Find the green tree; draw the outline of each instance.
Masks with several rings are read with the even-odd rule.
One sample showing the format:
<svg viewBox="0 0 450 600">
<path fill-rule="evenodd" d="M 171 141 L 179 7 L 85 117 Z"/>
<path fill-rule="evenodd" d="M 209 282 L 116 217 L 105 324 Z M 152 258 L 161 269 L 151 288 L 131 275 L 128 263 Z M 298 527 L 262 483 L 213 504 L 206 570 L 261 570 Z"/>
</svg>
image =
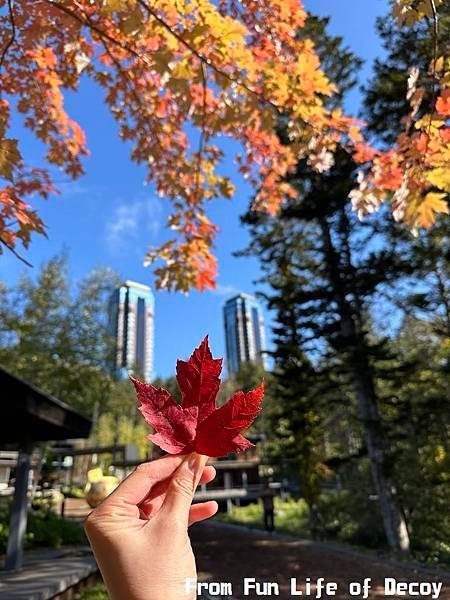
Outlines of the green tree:
<svg viewBox="0 0 450 600">
<path fill-rule="evenodd" d="M 278 221 L 261 215 L 246 216 L 254 238 L 249 252 L 259 256 L 266 271 L 266 280 L 274 292 L 269 298 L 269 305 L 277 309 L 276 348 L 279 387 L 284 390 L 287 439 L 291 436 L 303 467 L 302 482 L 310 497 L 309 504 L 314 505 L 320 490 L 320 420 L 319 416 L 321 377 L 313 365 L 313 356 L 321 355 L 323 360 L 340 370 L 343 385 L 352 384 L 358 407 L 372 469 L 373 479 L 379 498 L 387 539 L 393 548 L 408 550 L 408 537 L 403 515 L 394 496 L 394 486 L 388 471 L 388 452 L 384 442 L 375 381 L 374 363 L 384 352 L 382 345 L 371 343 L 368 333 L 365 303 L 398 269 L 395 253 L 373 252 L 361 260 L 358 253 L 370 237 L 349 212 L 346 205 L 346 198 L 353 184 L 355 166 L 343 150 L 334 156 L 335 165 L 329 173 L 321 175 L 313 172 L 305 161 L 300 162 L 296 173 L 288 180 L 299 192 L 295 202 L 286 202 Z M 324 27 L 317 32 L 319 55 L 326 54 L 328 75 L 344 92 L 353 86 L 353 56 L 325 35 Z M 281 122 L 280 135 L 289 143 Z"/>
<path fill-rule="evenodd" d="M 411 267 L 400 259 L 398 254 L 378 241 L 378 247 L 373 245 L 373 235 L 379 235 L 383 225 L 383 215 L 377 215 L 375 229 L 359 222 L 347 206 L 346 197 L 353 183 L 354 165 L 345 152 L 335 154 L 335 164 L 327 174 L 320 175 L 313 173 L 305 162 L 300 162 L 290 182 L 299 190 L 296 202 L 286 203 L 277 223 L 272 219 L 260 215 L 252 225 L 253 242 L 251 251 L 259 256 L 268 275 L 265 280 L 273 287 L 274 280 L 285 279 L 273 295 L 278 303 L 288 301 L 294 308 L 295 326 L 300 332 L 293 340 L 293 347 L 300 342 L 302 351 L 306 350 L 310 362 L 320 360 L 333 365 L 335 375 L 340 374 L 342 388 L 352 385 L 364 437 L 366 450 L 370 461 L 374 486 L 378 496 L 387 539 L 393 549 L 408 550 L 408 534 L 405 520 L 396 493 L 380 407 L 381 398 L 378 388 L 378 380 L 383 378 L 386 364 L 392 364 L 393 356 L 385 341 L 377 339 L 371 334 L 370 303 L 375 299 L 380 288 L 409 273 Z M 299 407 L 314 387 L 313 383 L 306 383 L 306 391 L 301 392 L 302 382 L 309 368 L 311 382 L 316 378 L 303 359 L 298 375 L 300 394 Z M 281 245 L 289 250 L 283 266 L 277 262 L 277 253 Z M 284 350 L 287 361 L 294 356 L 292 347 Z M 317 441 L 311 440 L 310 449 L 317 449 Z M 292 386 L 292 376 L 284 377 Z M 287 279 L 284 274 L 290 271 L 292 275 Z M 309 404 L 303 412 L 308 414 Z M 279 323 L 286 329 L 287 323 Z"/>
<path fill-rule="evenodd" d="M 411 446 L 400 429 L 394 418 L 397 393 L 414 373 L 414 361 L 400 353 L 391 339 L 383 337 L 373 318 L 373 306 L 381 301 L 388 310 L 387 297 L 402 312 L 417 315 L 434 307 L 440 317 L 431 321 L 436 330 L 447 331 L 449 302 L 445 279 L 447 262 L 442 247 L 442 232 L 435 234 L 439 227 L 416 243 L 393 224 L 387 223 L 382 213 L 363 225 L 346 209 L 345 200 L 354 182 L 354 165 L 345 152 L 340 149 L 334 156 L 335 164 L 328 174 L 314 174 L 305 161 L 301 161 L 289 181 L 299 191 L 295 202 L 286 201 L 279 222 L 261 215 L 246 215 L 254 238 L 249 251 L 259 256 L 265 271 L 265 281 L 273 292 L 267 300 L 277 311 L 281 338 L 276 341 L 277 350 L 282 350 L 278 364 L 285 372 L 292 356 L 302 365 L 295 384 L 291 371 L 287 392 L 297 387 L 302 403 L 317 386 L 323 371 L 332 367 L 338 397 L 321 413 L 322 421 L 333 422 L 344 401 L 348 403 L 345 422 L 350 423 L 356 403 L 360 426 L 354 427 L 355 439 L 363 431 L 364 443 L 355 455 L 368 455 L 387 540 L 393 549 L 407 550 L 410 543 L 405 516 L 406 496 L 401 488 L 404 480 L 397 465 Z M 431 59 L 427 25 L 421 24 L 413 34 L 395 31 L 388 20 L 378 25 L 388 43 L 389 55 L 385 65 L 379 60 L 376 65 L 377 76 L 366 92 L 366 110 L 369 114 L 369 126 L 384 142 L 391 142 L 399 132 L 400 118 L 407 113 L 405 65 L 418 64 L 428 92 L 422 107 L 425 111 L 433 96 L 432 84 L 426 81 L 428 65 Z M 345 80 L 341 83 L 336 66 L 341 57 L 335 47 L 327 74 L 340 88 L 347 89 Z M 315 429 L 319 437 L 308 446 L 310 450 L 320 448 L 320 429 Z M 288 145 L 289 139 L 281 122 L 278 134 Z M 288 425 L 295 422 L 296 412 L 288 410 Z M 308 380 L 308 372 L 312 375 L 302 391 L 302 381 Z M 329 436 L 324 431 L 325 446 L 329 445 Z M 439 411 L 431 419 L 436 426 Z M 409 50 L 416 43 L 415 36 L 419 38 L 412 54 Z M 290 252 L 287 260 L 281 256 L 284 252 Z M 302 429 L 296 424 L 289 429 Z"/>
<path fill-rule="evenodd" d="M 151 455 L 152 443 L 148 438 L 150 430 L 139 412 L 134 388 L 131 382 L 126 379 L 112 382 L 106 407 L 101 410 L 97 419 L 92 436 L 96 444 L 103 446 L 130 444 L 135 445 L 138 451 L 138 458 L 144 459 Z"/>
<path fill-rule="evenodd" d="M 35 280 L 26 275 L 22 276 L 17 285 L 11 289 L 2 286 L 3 303 L 0 313 L 0 364 L 15 374 L 91 416 L 106 406 L 111 392 L 112 380 L 108 373 L 112 342 L 107 332 L 106 313 L 107 299 L 118 280 L 116 275 L 108 269 L 96 269 L 72 289 L 69 278 L 67 256 L 60 255 L 45 263 Z"/>
<path fill-rule="evenodd" d="M 449 444 L 450 422 L 450 399 L 448 395 L 448 373 L 447 369 L 448 341 L 444 344 L 436 333 L 432 320 L 425 318 L 420 319 L 409 315 L 404 320 L 397 336 L 391 340 L 401 365 L 411 364 L 413 369 L 404 369 L 404 375 L 393 380 L 385 379 L 383 386 L 384 401 L 382 407 L 391 449 L 391 458 L 399 494 L 408 522 L 413 552 L 418 559 L 444 562 L 450 560 L 450 550 L 448 543 L 450 532 L 450 521 L 446 507 L 450 501 L 450 448 Z"/>
</svg>

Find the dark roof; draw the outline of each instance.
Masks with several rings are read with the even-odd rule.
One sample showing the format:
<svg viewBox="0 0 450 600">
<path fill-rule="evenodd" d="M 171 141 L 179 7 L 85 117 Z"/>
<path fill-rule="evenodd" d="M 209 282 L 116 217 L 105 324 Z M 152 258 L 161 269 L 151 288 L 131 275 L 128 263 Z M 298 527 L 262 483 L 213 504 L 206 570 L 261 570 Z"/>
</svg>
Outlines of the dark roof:
<svg viewBox="0 0 450 600">
<path fill-rule="evenodd" d="M 26 441 L 49 441 L 76 438 L 85 438 L 89 436 L 92 424 L 90 420 L 59 400 L 45 393 L 0 367 L 0 444 L 16 444 Z"/>
</svg>

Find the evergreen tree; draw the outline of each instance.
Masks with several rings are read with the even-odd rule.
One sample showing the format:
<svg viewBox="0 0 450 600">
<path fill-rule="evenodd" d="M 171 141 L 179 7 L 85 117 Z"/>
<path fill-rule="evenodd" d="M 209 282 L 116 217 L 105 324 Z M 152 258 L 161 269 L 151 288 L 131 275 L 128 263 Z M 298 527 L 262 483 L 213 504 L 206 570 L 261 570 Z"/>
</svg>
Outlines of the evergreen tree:
<svg viewBox="0 0 450 600">
<path fill-rule="evenodd" d="M 299 198 L 286 204 L 276 222 L 267 217 L 248 215 L 246 220 L 251 225 L 253 240 L 249 251 L 259 256 L 266 271 L 266 280 L 274 292 L 269 298 L 269 306 L 277 309 L 276 348 L 276 377 L 284 393 L 280 392 L 286 406 L 280 416 L 286 415 L 294 448 L 302 466 L 302 482 L 309 495 L 310 509 L 314 506 L 319 490 L 317 475 L 320 471 L 317 450 L 318 416 L 320 380 L 310 357 L 322 353 L 329 360 L 339 360 L 342 372 L 352 383 L 356 394 L 375 485 L 379 498 L 388 542 L 393 548 L 408 550 L 408 537 L 405 522 L 394 497 L 394 487 L 387 473 L 387 451 L 384 445 L 373 370 L 373 358 L 383 350 L 377 345 L 371 346 L 365 326 L 364 302 L 386 278 L 386 269 L 395 257 L 369 253 L 365 263 L 356 265 L 353 235 L 355 217 L 348 214 L 347 197 L 353 183 L 354 166 L 343 150 L 335 155 L 336 166 L 326 175 L 315 174 L 304 161 L 299 163 L 297 172 L 289 181 L 298 188 Z M 323 28 L 320 32 L 319 54 L 327 55 L 327 74 L 344 92 L 353 85 L 350 75 L 356 67 L 351 54 L 329 39 L 332 50 L 328 47 L 326 34 Z M 281 260 L 277 252 L 280 244 L 283 249 Z M 284 137 L 281 123 L 280 136 Z"/>
<path fill-rule="evenodd" d="M 400 312 L 414 314 L 434 306 L 440 318 L 432 320 L 433 326 L 446 330 L 448 321 L 448 291 L 445 276 L 448 259 L 442 249 L 443 236 L 438 225 L 429 236 L 415 241 L 381 213 L 361 224 L 349 210 L 347 196 L 354 185 L 355 167 L 343 149 L 336 151 L 334 167 L 326 174 L 314 173 L 303 160 L 289 180 L 299 192 L 295 201 L 286 201 L 277 222 L 269 217 L 250 213 L 245 218 L 254 237 L 248 252 L 259 256 L 272 293 L 267 295 L 269 305 L 276 310 L 279 337 L 275 329 L 276 352 L 280 353 L 276 363 L 288 396 L 296 388 L 297 402 L 286 403 L 290 438 L 293 430 L 307 434 L 307 430 L 295 419 L 311 407 L 319 411 L 325 448 L 330 437 L 323 429 L 325 423 L 332 423 L 343 404 L 347 402 L 346 423 L 350 423 L 355 404 L 365 442 L 351 451 L 354 456 L 367 454 L 387 540 L 392 549 L 408 551 L 409 535 L 405 516 L 411 517 L 406 481 L 399 466 L 410 455 L 412 430 L 406 434 L 399 429 L 405 416 L 398 398 L 407 381 L 412 381 L 417 365 L 411 356 L 402 355 L 395 345 L 393 329 L 385 339 L 374 310 L 379 302 L 386 311 L 395 304 Z M 426 25 L 420 24 L 412 35 L 394 30 L 391 21 L 387 20 L 378 27 L 388 43 L 390 53 L 385 65 L 380 60 L 376 65 L 376 77 L 366 93 L 366 110 L 370 112 L 369 126 L 384 142 L 393 141 L 401 126 L 401 117 L 407 113 L 405 65 L 415 64 L 421 67 L 422 83 L 426 84 L 430 45 Z M 336 388 L 321 412 L 314 403 L 315 390 L 323 384 L 322 400 L 328 396 L 323 372 L 330 368 Z M 432 430 L 436 431 L 439 411 L 428 418 Z M 329 77 L 342 87 L 331 61 Z M 292 357 L 300 366 L 295 375 L 288 366 Z M 310 455 L 322 447 L 316 438 L 310 445 Z M 431 84 L 423 108 L 432 101 L 433 92 Z M 290 143 L 280 122 L 279 135 L 286 143 Z M 353 438 L 358 442 L 359 428 L 355 426 Z M 335 47 L 333 58 L 338 62 L 340 57 Z M 310 399 L 308 406 L 300 408 L 309 395 Z M 297 443 L 298 454 L 306 451 Z M 287 259 L 279 261 L 283 251 Z M 437 389 L 437 400 L 442 391 Z M 443 19 L 449 17 L 446 9 Z"/>
<path fill-rule="evenodd" d="M 293 463 L 296 468 L 301 488 L 301 493 L 309 508 L 309 529 L 313 538 L 318 537 L 318 503 L 324 478 L 329 474 L 324 461 L 323 427 L 324 423 L 322 410 L 326 403 L 329 379 L 315 367 L 303 349 L 307 344 L 302 328 L 302 316 L 299 312 L 296 296 L 300 282 L 296 276 L 289 236 L 281 235 L 272 239 L 271 262 L 276 267 L 269 277 L 273 294 L 266 296 L 268 307 L 276 314 L 276 323 L 273 329 L 273 338 L 275 349 L 272 353 L 274 360 L 274 368 L 272 384 L 270 391 L 273 398 L 268 413 L 272 426 L 268 447 L 270 457 L 281 460 L 281 464 Z M 277 227 L 277 233 L 282 233 L 283 227 Z"/>
<path fill-rule="evenodd" d="M 396 252 L 382 245 L 381 239 L 384 217 L 379 214 L 375 219 L 375 227 L 360 223 L 348 207 L 347 196 L 353 184 L 355 167 L 344 150 L 335 154 L 335 164 L 328 174 L 313 173 L 304 160 L 300 162 L 291 182 L 298 189 L 298 198 L 286 204 L 278 218 L 278 222 L 260 215 L 248 217 L 253 237 L 251 252 L 259 255 L 267 274 L 266 280 L 275 292 L 269 302 L 273 303 L 288 302 L 300 333 L 291 337 L 292 348 L 282 348 L 287 365 L 296 345 L 300 344 L 310 360 L 333 366 L 333 377 L 338 380 L 343 398 L 349 385 L 353 388 L 376 492 L 378 496 L 387 540 L 393 549 L 408 550 L 408 532 L 401 508 L 396 497 L 390 458 L 390 449 L 386 444 L 381 414 L 378 381 L 382 379 L 385 368 L 379 365 L 392 362 L 393 357 L 385 340 L 378 340 L 372 335 L 369 305 L 381 287 L 409 272 L 410 268 Z M 309 367 L 309 382 L 304 387 L 302 402 L 317 386 L 320 377 Z M 277 263 L 275 256 L 279 241 L 289 249 L 284 266 Z M 308 371 L 303 359 L 297 378 L 301 383 Z M 291 374 L 285 386 L 296 386 Z M 282 286 L 274 287 L 273 282 L 281 280 Z M 293 273 L 290 278 L 284 277 L 287 272 Z M 340 402 L 335 394 L 334 404 Z M 285 332 L 288 323 L 282 322 Z"/>
<path fill-rule="evenodd" d="M 428 231 L 419 233 L 418 238 L 403 236 L 403 240 L 390 238 L 389 244 L 397 243 L 397 250 L 411 266 L 412 272 L 405 289 L 396 289 L 391 298 L 393 304 L 402 311 L 403 319 L 397 336 L 393 337 L 391 344 L 399 356 L 399 366 L 403 365 L 403 376 L 383 383 L 383 412 L 387 425 L 387 433 L 392 451 L 391 458 L 396 475 L 397 489 L 407 516 L 412 539 L 412 548 L 417 557 L 432 560 L 448 560 L 449 553 L 446 543 L 450 534 L 450 523 L 444 508 L 450 502 L 448 479 L 450 452 L 449 446 L 450 428 L 450 399 L 448 393 L 450 318 L 450 245 L 447 222 L 438 222 Z M 377 27 L 388 57 L 375 63 L 375 76 L 367 87 L 365 98 L 365 115 L 369 128 L 381 141 L 389 143 L 395 139 L 402 127 L 401 119 L 409 111 L 406 96 L 406 65 L 414 65 L 420 68 L 420 84 L 427 90 L 421 110 L 426 111 L 433 100 L 434 90 L 428 67 L 435 55 L 448 55 L 448 33 L 450 25 L 450 6 L 446 4 L 440 14 L 438 36 L 431 45 L 430 40 L 434 34 L 432 24 L 424 21 L 411 28 L 397 29 L 389 17 L 379 20 Z M 408 364 L 414 368 L 404 368 Z"/>
</svg>

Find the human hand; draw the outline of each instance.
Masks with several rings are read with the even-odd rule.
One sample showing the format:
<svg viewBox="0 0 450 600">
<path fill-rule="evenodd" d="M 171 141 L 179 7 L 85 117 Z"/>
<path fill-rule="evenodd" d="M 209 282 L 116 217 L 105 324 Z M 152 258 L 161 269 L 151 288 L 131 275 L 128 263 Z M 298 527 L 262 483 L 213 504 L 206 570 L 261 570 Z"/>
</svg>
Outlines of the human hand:
<svg viewBox="0 0 450 600">
<path fill-rule="evenodd" d="M 195 561 L 187 531 L 188 525 L 211 517 L 217 510 L 217 503 L 213 501 L 191 505 L 197 484 L 210 482 L 215 476 L 215 467 L 205 466 L 208 457 L 193 453 L 187 456 L 169 456 L 141 465 L 119 485 L 117 489 L 90 513 L 85 523 L 85 529 L 104 580 L 111 600 L 190 600 L 196 597 L 195 586 L 191 586 L 191 592 L 186 593 L 186 579 L 196 579 Z"/>
</svg>

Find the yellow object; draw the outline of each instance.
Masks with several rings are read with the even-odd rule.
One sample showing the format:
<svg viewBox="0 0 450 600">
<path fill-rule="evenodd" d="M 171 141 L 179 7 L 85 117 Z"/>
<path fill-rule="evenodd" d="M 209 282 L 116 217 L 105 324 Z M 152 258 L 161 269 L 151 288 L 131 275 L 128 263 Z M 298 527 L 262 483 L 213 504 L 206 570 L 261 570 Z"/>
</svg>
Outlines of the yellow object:
<svg viewBox="0 0 450 600">
<path fill-rule="evenodd" d="M 119 484 L 119 479 L 114 476 L 104 476 L 101 468 L 95 468 L 90 470 L 89 470 L 87 475 L 88 479 L 85 489 L 85 497 L 87 502 L 91 508 L 94 508 L 100 504 Z"/>
</svg>

